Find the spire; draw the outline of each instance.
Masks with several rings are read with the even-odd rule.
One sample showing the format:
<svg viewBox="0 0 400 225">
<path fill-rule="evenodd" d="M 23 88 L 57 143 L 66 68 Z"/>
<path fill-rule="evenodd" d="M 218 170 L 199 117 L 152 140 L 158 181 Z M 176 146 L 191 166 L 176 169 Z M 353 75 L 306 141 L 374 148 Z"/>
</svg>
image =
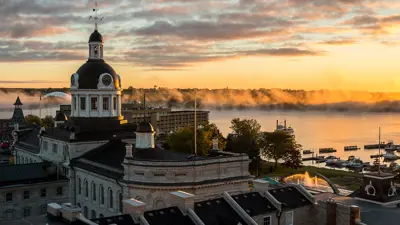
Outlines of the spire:
<svg viewBox="0 0 400 225">
<path fill-rule="evenodd" d="M 19 97 L 20 96 L 18 96 L 14 104 L 12 105 L 17 106 L 22 106 L 23 105 Z"/>
<path fill-rule="evenodd" d="M 93 11 L 95 15 L 94 16 L 90 16 L 89 19 L 90 20 L 94 20 L 95 24 L 95 30 L 98 30 L 98 21 L 102 21 L 104 17 L 98 17 L 98 10 L 99 12 L 98 4 L 99 3 L 95 2 L 95 8 L 93 8 Z"/>
</svg>

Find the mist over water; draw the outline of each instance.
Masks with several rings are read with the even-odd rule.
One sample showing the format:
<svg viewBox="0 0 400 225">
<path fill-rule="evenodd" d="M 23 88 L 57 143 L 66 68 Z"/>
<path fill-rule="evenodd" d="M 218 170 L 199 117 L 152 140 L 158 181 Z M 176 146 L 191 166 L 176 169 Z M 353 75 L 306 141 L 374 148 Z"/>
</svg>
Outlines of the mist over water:
<svg viewBox="0 0 400 225">
<path fill-rule="evenodd" d="M 253 119 L 258 120 L 264 131 L 274 131 L 277 119 L 282 122 L 285 118 L 288 124 L 294 128 L 297 141 L 303 145 L 303 149 L 313 149 L 317 153 L 319 148 L 331 147 L 339 150 L 335 155 L 344 159 L 351 155 L 359 157 L 364 161 L 371 161 L 370 155 L 377 154 L 379 150 L 363 150 L 364 145 L 378 143 L 378 127 L 382 128 L 382 141 L 392 140 L 396 143 L 400 143 L 400 112 L 400 93 L 392 93 L 345 92 L 339 91 L 314 91 L 266 90 L 242 90 L 221 89 L 217 90 L 197 90 L 197 99 L 202 109 L 210 110 L 210 120 L 218 125 L 224 136 L 231 132 L 230 122 L 234 117 Z M 193 90 L 188 90 L 160 88 L 156 89 L 136 89 L 124 91 L 124 101 L 142 100 L 144 91 L 146 91 L 146 103 L 153 106 L 169 106 L 176 109 L 193 108 Z M 18 95 L 24 104 L 24 114 L 39 114 L 39 93 L 27 94 L 22 93 L 0 92 L 0 118 L 11 118 L 13 105 Z M 56 98 L 59 100 L 42 100 L 42 117 L 49 114 L 54 116 L 59 104 L 69 104 L 68 100 Z M 358 145 L 362 150 L 345 152 L 343 148 L 348 145 Z"/>
</svg>

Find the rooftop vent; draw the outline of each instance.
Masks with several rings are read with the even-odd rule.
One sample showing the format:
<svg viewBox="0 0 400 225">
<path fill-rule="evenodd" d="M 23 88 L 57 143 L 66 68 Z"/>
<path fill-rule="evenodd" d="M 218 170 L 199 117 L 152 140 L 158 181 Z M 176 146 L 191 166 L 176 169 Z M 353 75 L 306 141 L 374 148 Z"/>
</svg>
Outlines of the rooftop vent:
<svg viewBox="0 0 400 225">
<path fill-rule="evenodd" d="M 174 209 L 170 209 L 171 214 L 172 213 L 175 213 L 175 210 Z"/>
<path fill-rule="evenodd" d="M 254 197 L 257 195 L 254 193 L 251 195 Z"/>
<path fill-rule="evenodd" d="M 281 192 L 284 192 L 284 189 L 280 189 Z"/>
<path fill-rule="evenodd" d="M 153 213 L 149 213 L 149 217 L 150 215 L 151 217 L 155 215 Z"/>
<path fill-rule="evenodd" d="M 243 195 L 244 198 L 247 198 L 247 195 Z"/>
<path fill-rule="evenodd" d="M 164 215 L 164 212 L 162 211 L 158 212 L 162 215 Z"/>
<path fill-rule="evenodd" d="M 202 205 L 201 204 L 197 204 L 197 207 L 202 207 Z"/>
<path fill-rule="evenodd" d="M 292 187 L 291 189 L 289 186 L 288 191 L 292 191 Z"/>
</svg>

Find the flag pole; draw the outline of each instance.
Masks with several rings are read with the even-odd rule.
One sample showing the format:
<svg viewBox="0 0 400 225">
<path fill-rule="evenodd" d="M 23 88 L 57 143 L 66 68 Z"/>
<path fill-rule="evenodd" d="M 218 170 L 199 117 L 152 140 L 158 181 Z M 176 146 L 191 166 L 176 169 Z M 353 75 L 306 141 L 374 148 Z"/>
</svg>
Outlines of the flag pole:
<svg viewBox="0 0 400 225">
<path fill-rule="evenodd" d="M 194 98 L 194 144 L 195 156 L 197 156 L 197 115 L 196 111 L 197 105 L 196 95 L 196 91 L 195 89 Z"/>
</svg>

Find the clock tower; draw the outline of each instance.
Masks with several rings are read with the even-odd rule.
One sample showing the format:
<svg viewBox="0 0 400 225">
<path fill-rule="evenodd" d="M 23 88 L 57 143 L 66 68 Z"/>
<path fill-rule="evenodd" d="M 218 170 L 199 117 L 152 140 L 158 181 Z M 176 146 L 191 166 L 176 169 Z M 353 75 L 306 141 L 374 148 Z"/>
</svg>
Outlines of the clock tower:
<svg viewBox="0 0 400 225">
<path fill-rule="evenodd" d="M 109 119 L 111 118 L 120 120 L 122 119 L 121 112 L 121 79 L 114 69 L 104 61 L 103 54 L 104 40 L 102 34 L 98 31 L 97 22 L 101 20 L 97 15 L 98 8 L 96 4 L 96 8 L 92 11 L 96 12 L 95 16 L 91 17 L 95 22 L 95 27 L 93 33 L 90 35 L 88 43 L 89 47 L 88 58 L 87 62 L 80 67 L 70 78 L 70 89 L 72 97 L 71 106 L 71 117 L 76 119 L 91 118 L 100 118 Z"/>
</svg>

